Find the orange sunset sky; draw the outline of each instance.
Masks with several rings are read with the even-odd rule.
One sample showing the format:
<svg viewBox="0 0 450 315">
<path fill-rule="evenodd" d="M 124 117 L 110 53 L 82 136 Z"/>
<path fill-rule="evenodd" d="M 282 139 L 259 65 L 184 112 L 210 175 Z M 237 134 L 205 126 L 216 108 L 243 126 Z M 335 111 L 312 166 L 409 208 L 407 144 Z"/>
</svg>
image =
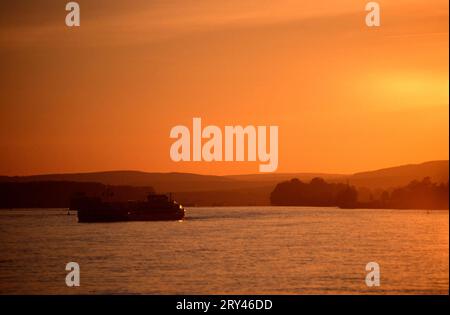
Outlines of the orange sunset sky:
<svg viewBox="0 0 450 315">
<path fill-rule="evenodd" d="M 279 125 L 279 172 L 323 172 L 346 173 L 438 159 L 448 159 L 449 145 L 448 0 L 381 0 L 381 27 L 372 30 L 365 25 L 365 1 L 357 0 L 226 0 L 151 0 L 117 1 L 113 0 L 79 1 L 81 9 L 81 28 L 68 28 L 65 24 L 65 1 L 0 1 L 0 175 L 17 175 L 126 169 L 163 172 L 171 171 L 220 174 L 257 173 L 259 162 L 172 162 L 168 153 L 173 140 L 168 137 L 171 127 L 181 124 L 191 127 L 193 117 L 201 117 L 204 125 Z"/>
</svg>

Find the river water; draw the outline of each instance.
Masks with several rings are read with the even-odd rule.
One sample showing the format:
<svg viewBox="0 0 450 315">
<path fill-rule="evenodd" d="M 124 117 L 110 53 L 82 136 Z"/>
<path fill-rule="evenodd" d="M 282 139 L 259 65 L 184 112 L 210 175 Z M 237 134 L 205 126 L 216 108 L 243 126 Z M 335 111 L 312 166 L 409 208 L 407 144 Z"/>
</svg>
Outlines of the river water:
<svg viewBox="0 0 450 315">
<path fill-rule="evenodd" d="M 76 213 L 67 216 L 67 209 L 17 209 L 0 211 L 0 293 L 5 294 L 205 294 L 449 294 L 449 211 L 398 210 L 344 210 L 333 208 L 259 207 L 225 207 L 221 208 L 187 208 L 187 218 L 181 222 L 136 222 L 87 224 L 77 223 Z M 67 262 L 77 262 L 80 267 L 80 287 L 67 287 L 65 282 Z M 380 287 L 368 287 L 365 282 L 366 266 L 371 261 L 380 265 Z"/>
</svg>

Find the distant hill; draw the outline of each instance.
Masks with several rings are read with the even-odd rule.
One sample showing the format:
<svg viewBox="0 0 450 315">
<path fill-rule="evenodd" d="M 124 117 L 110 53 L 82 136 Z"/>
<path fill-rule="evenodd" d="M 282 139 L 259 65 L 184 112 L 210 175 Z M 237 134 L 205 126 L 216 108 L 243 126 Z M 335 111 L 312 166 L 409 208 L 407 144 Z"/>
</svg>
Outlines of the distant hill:
<svg viewBox="0 0 450 315">
<path fill-rule="evenodd" d="M 357 187 L 378 188 L 394 188 L 399 186 L 403 186 L 414 180 L 421 180 L 426 177 L 430 177 L 432 182 L 441 183 L 449 182 L 449 160 L 443 160 L 441 161 L 432 161 L 419 164 L 412 164 L 393 167 L 372 171 L 356 173 L 348 178 L 349 182 Z"/>
<path fill-rule="evenodd" d="M 234 180 L 225 177 L 193 174 L 187 173 L 149 173 L 137 171 L 108 171 L 104 172 L 80 173 L 58 174 L 52 174 L 12 177 L 0 176 L 0 182 L 9 181 L 17 182 L 44 181 L 61 181 L 84 182 L 96 182 L 108 185 L 150 186 L 154 187 L 155 191 L 162 192 L 191 191 L 223 189 L 229 189 L 233 188 Z"/>
<path fill-rule="evenodd" d="M 269 205 L 269 195 L 278 183 L 295 178 L 308 182 L 315 177 L 321 177 L 331 183 L 343 183 L 348 182 L 357 187 L 388 189 L 406 185 L 413 180 L 421 180 L 425 177 L 430 177 L 433 182 L 448 182 L 449 172 L 449 160 L 406 165 L 352 174 L 292 173 L 257 174 L 222 176 L 203 175 L 186 173 L 151 173 L 136 171 L 112 171 L 87 173 L 55 174 L 16 177 L 0 176 L 0 182 L 25 182 L 50 181 L 95 182 L 106 185 L 145 186 L 153 187 L 157 193 L 174 192 L 176 198 L 185 203 L 200 205 Z"/>
<path fill-rule="evenodd" d="M 0 182 L 26 182 L 49 181 L 93 182 L 97 182 L 107 185 L 152 186 L 156 191 L 161 193 L 172 192 L 193 192 L 216 191 L 243 189 L 252 189 L 260 187 L 271 187 L 280 181 L 286 180 L 294 177 L 298 177 L 305 180 L 309 180 L 318 176 L 322 176 L 327 179 L 338 177 L 334 175 L 320 174 L 258 174 L 248 175 L 226 176 L 203 175 L 187 173 L 149 173 L 137 171 L 107 171 L 105 172 L 79 173 L 57 174 L 50 174 L 27 176 L 16 176 L 12 177 L 0 176 Z"/>
</svg>

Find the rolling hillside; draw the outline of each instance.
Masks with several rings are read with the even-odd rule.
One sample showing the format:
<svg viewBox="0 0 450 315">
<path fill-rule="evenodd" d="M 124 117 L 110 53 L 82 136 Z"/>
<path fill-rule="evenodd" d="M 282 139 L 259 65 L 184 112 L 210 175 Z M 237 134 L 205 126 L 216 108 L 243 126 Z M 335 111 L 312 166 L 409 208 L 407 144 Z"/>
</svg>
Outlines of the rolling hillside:
<svg viewBox="0 0 450 315">
<path fill-rule="evenodd" d="M 150 186 L 154 188 L 156 192 L 161 193 L 174 192 L 176 198 L 185 203 L 200 205 L 268 205 L 270 193 L 278 183 L 295 178 L 307 182 L 316 177 L 322 177 L 328 182 L 348 182 L 353 186 L 374 189 L 378 188 L 387 189 L 405 185 L 414 180 L 421 180 L 425 177 L 430 177 L 433 182 L 447 182 L 449 177 L 449 160 L 444 161 L 432 161 L 419 164 L 413 164 L 387 168 L 348 175 L 312 173 L 290 173 L 256 174 L 225 176 L 217 176 L 182 173 L 149 173 L 137 171 L 116 171 L 64 174 L 52 174 L 14 177 L 0 176 L 0 182 L 30 182 L 53 181 L 88 182 L 95 182 L 107 185 Z"/>
</svg>

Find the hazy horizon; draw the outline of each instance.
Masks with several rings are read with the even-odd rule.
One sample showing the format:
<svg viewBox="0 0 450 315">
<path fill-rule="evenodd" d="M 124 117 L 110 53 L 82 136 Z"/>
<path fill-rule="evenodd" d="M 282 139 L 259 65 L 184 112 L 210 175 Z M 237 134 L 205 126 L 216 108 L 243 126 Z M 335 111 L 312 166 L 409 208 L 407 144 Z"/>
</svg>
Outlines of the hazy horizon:
<svg viewBox="0 0 450 315">
<path fill-rule="evenodd" d="M 121 169 L 99 170 L 78 171 L 47 173 L 26 174 L 14 175 L 0 174 L 0 176 L 15 177 L 26 177 L 30 176 L 51 175 L 76 174 L 95 173 L 122 172 L 138 172 L 143 173 L 166 174 L 172 174 L 176 173 L 183 174 L 202 175 L 207 176 L 219 176 L 223 177 L 232 176 L 251 176 L 255 175 L 268 176 L 276 175 L 293 174 L 308 174 L 344 176 L 348 176 L 360 173 L 376 171 L 393 168 L 412 165 L 419 165 L 432 162 L 449 162 L 449 160 L 433 160 L 416 163 L 411 163 L 381 167 L 374 169 L 360 170 L 355 172 L 349 173 L 341 173 L 337 172 L 335 173 L 316 171 L 303 171 L 281 172 L 277 171 L 272 173 L 260 173 L 256 172 L 252 173 L 222 174 L 216 174 L 195 172 L 169 171 L 151 171 L 132 169 Z"/>
</svg>

